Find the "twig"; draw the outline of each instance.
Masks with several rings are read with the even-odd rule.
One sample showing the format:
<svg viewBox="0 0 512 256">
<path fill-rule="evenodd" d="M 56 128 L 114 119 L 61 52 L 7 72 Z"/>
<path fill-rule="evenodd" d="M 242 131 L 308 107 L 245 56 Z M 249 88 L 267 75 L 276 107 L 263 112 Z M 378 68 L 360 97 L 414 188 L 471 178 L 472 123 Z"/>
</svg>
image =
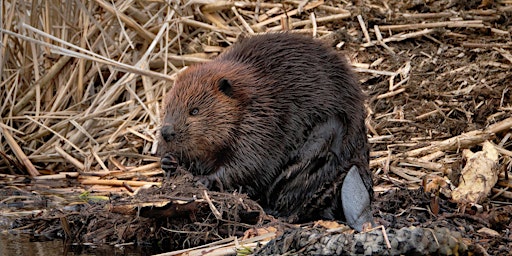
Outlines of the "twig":
<svg viewBox="0 0 512 256">
<path fill-rule="evenodd" d="M 56 145 L 54 147 L 55 151 L 70 163 L 72 164 L 80 170 L 85 172 L 85 168 L 84 164 L 64 151 L 60 146 Z"/>
<path fill-rule="evenodd" d="M 222 219 L 222 215 L 217 209 L 209 197 L 207 191 L 205 190 L 203 190 L 203 196 L 204 198 L 207 202 L 212 212 L 218 220 L 220 220 Z"/>
<path fill-rule="evenodd" d="M 252 28 L 256 30 L 260 30 L 265 26 L 274 22 L 280 21 L 283 18 L 296 15 L 299 11 L 300 10 L 296 9 L 291 11 L 290 11 L 274 17 L 258 23 L 251 26 Z M 314 2 L 308 3 L 303 9 L 304 11 L 312 9 L 317 7 L 322 4 L 323 4 L 323 1 L 316 1 Z"/>
<path fill-rule="evenodd" d="M 85 179 L 80 182 L 84 185 L 98 185 L 119 186 L 124 186 L 123 182 L 124 183 L 128 184 L 130 186 L 138 187 L 146 185 L 158 186 L 162 186 L 160 182 L 156 182 L 136 181 L 116 180 L 109 180 L 89 179 Z"/>
<path fill-rule="evenodd" d="M 357 18 L 361 28 L 364 36 L 367 42 L 370 42 L 371 40 L 371 38 L 370 37 L 367 29 L 363 19 L 361 15 L 358 15 Z"/>
<path fill-rule="evenodd" d="M 448 21 L 444 22 L 424 23 L 409 24 L 399 25 L 387 25 L 379 26 L 381 30 L 385 31 L 389 30 L 390 31 L 396 31 L 411 30 L 429 28 L 450 27 L 484 27 L 483 20 L 469 20 L 467 21 Z"/>
</svg>

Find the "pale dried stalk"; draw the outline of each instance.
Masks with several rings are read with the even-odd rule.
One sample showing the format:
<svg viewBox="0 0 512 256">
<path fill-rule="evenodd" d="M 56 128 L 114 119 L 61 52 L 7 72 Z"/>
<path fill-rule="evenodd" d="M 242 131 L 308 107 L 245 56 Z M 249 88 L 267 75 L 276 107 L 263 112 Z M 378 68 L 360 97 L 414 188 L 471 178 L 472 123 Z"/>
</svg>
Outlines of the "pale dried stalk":
<svg viewBox="0 0 512 256">
<path fill-rule="evenodd" d="M 118 186 L 124 186 L 124 184 L 128 184 L 130 186 L 138 187 L 146 185 L 157 186 L 161 186 L 161 182 L 155 182 L 135 181 L 115 180 L 108 180 L 90 179 L 86 179 L 79 182 L 84 185 L 97 185 Z"/>
<path fill-rule="evenodd" d="M 83 163 L 78 160 L 70 155 L 66 152 L 59 146 L 56 145 L 54 148 L 56 149 L 54 150 L 70 163 L 74 165 L 77 168 L 82 171 L 85 171 L 85 167 Z"/>
<path fill-rule="evenodd" d="M 296 15 L 300 11 L 297 9 L 290 11 L 274 17 L 258 23 L 251 26 L 252 28 L 256 30 L 260 30 L 265 26 L 272 23 L 279 21 L 283 18 L 291 17 L 292 16 Z M 324 1 L 317 1 L 309 3 L 305 6 L 304 6 L 303 10 L 309 10 L 317 7 L 324 3 L 322 2 Z"/>
<path fill-rule="evenodd" d="M 448 28 L 463 27 L 484 27 L 483 20 L 469 20 L 467 21 L 448 21 L 444 22 L 422 23 L 411 24 L 397 25 L 387 25 L 379 26 L 382 31 L 395 31 L 412 30 L 429 28 L 450 27 Z"/>
<path fill-rule="evenodd" d="M 0 124 L 0 128 L 2 131 L 3 136 L 8 144 L 11 148 L 16 156 L 21 162 L 25 167 L 31 176 L 34 177 L 40 175 L 40 174 L 25 154 L 21 148 L 13 137 L 10 132 L 1 121 Z"/>
<path fill-rule="evenodd" d="M 408 39 L 413 38 L 424 36 L 432 33 L 436 30 L 432 29 L 425 29 L 420 31 L 403 34 L 404 33 L 394 35 L 390 37 L 386 38 L 383 38 L 382 41 L 384 43 L 392 42 L 396 42 Z M 364 47 L 368 47 L 376 45 L 378 45 L 381 43 L 378 41 L 371 41 L 363 44 Z M 382 27 L 376 26 L 379 30 L 383 28 Z"/>
</svg>

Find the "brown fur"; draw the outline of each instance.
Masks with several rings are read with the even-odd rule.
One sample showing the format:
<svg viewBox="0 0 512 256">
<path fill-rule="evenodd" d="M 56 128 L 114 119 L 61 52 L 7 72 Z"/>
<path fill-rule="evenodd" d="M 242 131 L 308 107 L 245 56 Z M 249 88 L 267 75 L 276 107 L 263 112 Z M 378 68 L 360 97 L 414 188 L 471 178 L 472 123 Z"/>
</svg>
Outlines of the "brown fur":
<svg viewBox="0 0 512 256">
<path fill-rule="evenodd" d="M 178 76 L 175 84 L 165 98 L 162 121 L 162 139 L 158 150 L 164 159 L 170 155 L 178 158 L 191 172 L 213 188 L 228 190 L 240 190 L 258 201 L 270 212 L 278 216 L 289 217 L 293 221 L 306 221 L 314 218 L 343 219 L 343 214 L 340 209 L 339 189 L 344 176 L 351 166 L 357 166 L 368 192 L 372 193 L 371 174 L 368 167 L 368 145 L 365 126 L 364 96 L 353 74 L 344 59 L 331 49 L 312 39 L 294 34 L 282 33 L 257 36 L 244 39 L 212 61 L 191 67 Z"/>
</svg>

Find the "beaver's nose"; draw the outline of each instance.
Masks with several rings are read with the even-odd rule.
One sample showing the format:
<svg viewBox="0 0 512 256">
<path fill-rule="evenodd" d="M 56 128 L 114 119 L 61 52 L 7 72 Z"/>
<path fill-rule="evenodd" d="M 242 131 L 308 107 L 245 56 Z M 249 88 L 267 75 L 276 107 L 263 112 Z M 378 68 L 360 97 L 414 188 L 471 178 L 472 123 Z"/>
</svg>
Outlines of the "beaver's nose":
<svg viewBox="0 0 512 256">
<path fill-rule="evenodd" d="M 176 133 L 173 126 L 171 125 L 166 125 L 161 128 L 161 132 L 163 139 L 167 142 L 171 142 L 176 137 Z"/>
</svg>

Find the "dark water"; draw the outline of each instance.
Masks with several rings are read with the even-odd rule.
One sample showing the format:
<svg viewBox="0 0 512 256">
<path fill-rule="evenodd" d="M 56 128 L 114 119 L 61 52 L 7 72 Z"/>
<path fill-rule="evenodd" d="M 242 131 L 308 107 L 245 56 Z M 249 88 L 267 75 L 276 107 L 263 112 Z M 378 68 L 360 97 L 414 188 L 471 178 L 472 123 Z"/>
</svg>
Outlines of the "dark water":
<svg viewBox="0 0 512 256">
<path fill-rule="evenodd" d="M 120 246 L 102 245 L 98 246 L 88 245 L 78 245 L 66 244 L 63 240 L 37 241 L 32 237 L 26 234 L 15 234 L 2 230 L 0 233 L 0 256 L 18 256 L 16 255 L 31 256 L 70 255 L 86 256 L 90 255 L 127 256 L 152 255 L 151 250 L 134 246 Z"/>
<path fill-rule="evenodd" d="M 13 216 L 8 217 L 0 212 L 0 256 L 51 256 L 55 255 L 76 256 L 109 255 L 107 256 L 147 256 L 163 252 L 159 250 L 149 247 L 145 247 L 130 245 L 83 245 L 67 243 L 61 239 L 49 239 L 41 236 L 37 237 L 31 235 L 10 230 L 15 219 Z"/>
<path fill-rule="evenodd" d="M 13 234 L 2 232 L 0 235 L 0 255 L 25 255 L 29 256 L 56 255 L 64 255 L 64 247 L 62 241 L 36 242 L 30 242 L 30 238 L 28 235 L 18 234 Z"/>
</svg>

